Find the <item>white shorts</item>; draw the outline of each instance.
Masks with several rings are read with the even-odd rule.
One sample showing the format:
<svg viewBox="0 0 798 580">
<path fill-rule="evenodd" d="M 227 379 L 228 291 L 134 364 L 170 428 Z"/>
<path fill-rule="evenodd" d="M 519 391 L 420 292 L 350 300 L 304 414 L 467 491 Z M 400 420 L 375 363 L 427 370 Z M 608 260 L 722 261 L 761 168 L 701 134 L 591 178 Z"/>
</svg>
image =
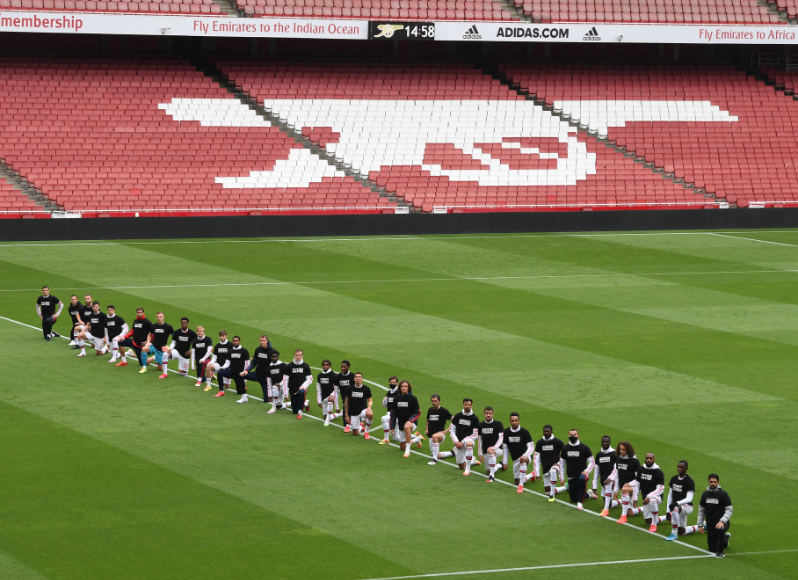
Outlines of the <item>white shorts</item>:
<svg viewBox="0 0 798 580">
<path fill-rule="evenodd" d="M 457 464 L 462 464 L 466 462 L 466 458 L 467 448 L 465 443 L 463 443 L 463 447 L 459 450 L 456 446 L 452 450 L 454 454 Z M 473 453 L 472 456 L 473 459 Z"/>
<path fill-rule="evenodd" d="M 366 409 L 358 415 L 350 415 L 350 426 L 352 430 L 358 430 L 361 426 L 361 422 L 365 422 L 366 418 Z"/>
<path fill-rule="evenodd" d="M 498 463 L 499 458 L 503 457 L 503 447 L 498 447 L 500 448 L 495 448 L 495 452 L 494 454 Z M 482 455 L 487 458 L 487 452 L 486 452 Z"/>
<path fill-rule="evenodd" d="M 672 524 L 680 528 L 684 528 L 687 527 L 688 516 L 692 513 L 693 509 L 692 505 L 687 504 L 680 506 L 682 511 L 676 512 L 672 512 Z"/>
<path fill-rule="evenodd" d="M 559 466 L 555 464 L 550 471 L 544 472 L 542 475 L 543 479 L 544 487 L 549 487 L 553 486 L 556 487 L 557 482 L 557 478 L 559 475 Z M 554 477 L 554 481 L 551 481 L 551 476 L 550 478 L 551 471 L 556 471 L 557 475 Z"/>
<path fill-rule="evenodd" d="M 633 493 L 631 497 L 632 501 L 634 501 L 638 498 L 639 490 L 639 483 L 636 479 L 624 485 L 630 485 L 633 489 Z M 623 485 L 622 485 L 618 485 L 619 493 L 623 494 Z"/>
<path fill-rule="evenodd" d="M 206 365 L 206 369 L 211 369 L 212 372 L 217 373 L 218 373 L 220 369 L 220 365 L 218 363 L 212 362 L 208 362 Z"/>
<path fill-rule="evenodd" d="M 521 471 L 520 469 L 521 463 L 520 458 L 513 462 L 513 479 L 520 479 L 521 475 Z M 530 471 L 530 467 L 534 468 L 531 459 L 527 464 L 526 471 L 527 476 Z"/>
<path fill-rule="evenodd" d="M 652 512 L 658 511 L 658 507 L 661 502 L 661 498 L 655 498 L 657 497 L 649 499 L 651 500 L 648 503 L 642 506 L 642 513 L 645 519 L 649 519 L 652 518 Z"/>
<path fill-rule="evenodd" d="M 393 429 L 392 435 L 394 440 L 400 443 L 406 443 L 406 432 L 398 426 Z M 414 427 L 413 430 L 414 432 L 418 430 L 418 426 L 417 423 L 413 423 Z"/>
<path fill-rule="evenodd" d="M 605 497 L 612 497 L 616 490 L 615 485 L 616 481 L 610 481 L 610 484 L 601 484 L 601 495 Z"/>
<path fill-rule="evenodd" d="M 86 333 L 86 338 L 94 345 L 94 349 L 98 351 L 102 351 L 103 347 L 104 337 L 98 338 L 94 337 L 91 333 Z"/>
</svg>

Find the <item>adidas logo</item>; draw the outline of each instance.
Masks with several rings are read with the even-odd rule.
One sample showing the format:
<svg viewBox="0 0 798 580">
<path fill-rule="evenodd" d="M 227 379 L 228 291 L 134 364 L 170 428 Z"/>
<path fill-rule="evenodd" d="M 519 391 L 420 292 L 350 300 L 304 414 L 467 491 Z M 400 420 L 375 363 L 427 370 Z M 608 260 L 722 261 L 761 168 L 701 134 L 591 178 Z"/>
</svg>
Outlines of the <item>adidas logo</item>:
<svg viewBox="0 0 798 580">
<path fill-rule="evenodd" d="M 595 27 L 588 30 L 583 38 L 583 41 L 601 41 L 601 38 L 598 33 Z"/>
<path fill-rule="evenodd" d="M 481 40 L 482 37 L 477 28 L 476 25 L 472 25 L 466 32 L 463 36 L 463 40 Z"/>
</svg>

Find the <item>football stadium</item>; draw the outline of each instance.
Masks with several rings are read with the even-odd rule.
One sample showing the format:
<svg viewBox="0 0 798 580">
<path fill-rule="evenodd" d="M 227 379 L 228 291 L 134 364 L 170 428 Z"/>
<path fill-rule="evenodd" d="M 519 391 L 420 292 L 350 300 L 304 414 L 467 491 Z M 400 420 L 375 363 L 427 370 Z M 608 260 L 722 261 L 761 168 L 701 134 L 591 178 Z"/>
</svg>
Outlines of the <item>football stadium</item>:
<svg viewBox="0 0 798 580">
<path fill-rule="evenodd" d="M 507 580 L 558 576 L 757 579 L 798 578 L 792 499 L 798 494 L 798 144 L 798 4 L 791 0 L 0 0 L 0 337 L 2 341 L 0 575 L 3 580 L 230 578 L 385 580 L 468 577 Z"/>
</svg>

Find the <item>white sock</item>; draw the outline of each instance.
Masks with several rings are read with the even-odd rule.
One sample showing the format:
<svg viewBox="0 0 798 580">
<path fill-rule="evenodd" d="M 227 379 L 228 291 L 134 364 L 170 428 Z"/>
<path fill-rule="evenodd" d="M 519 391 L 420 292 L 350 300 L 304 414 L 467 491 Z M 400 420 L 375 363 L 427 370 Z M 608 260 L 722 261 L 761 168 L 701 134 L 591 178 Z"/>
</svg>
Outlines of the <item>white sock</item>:
<svg viewBox="0 0 798 580">
<path fill-rule="evenodd" d="M 470 473 L 470 469 L 473 459 L 473 448 L 467 448 L 466 450 L 465 465 L 465 471 L 466 473 Z"/>
<path fill-rule="evenodd" d="M 685 530 L 683 535 L 688 535 L 692 534 L 698 530 L 698 526 L 687 526 L 683 529 Z M 674 527 L 674 533 L 678 532 L 677 531 Z"/>
<path fill-rule="evenodd" d="M 555 495 L 559 493 L 562 493 L 568 489 L 564 486 L 560 486 L 558 487 L 552 487 L 553 490 Z"/>
<path fill-rule="evenodd" d="M 365 422 L 364 434 L 365 433 L 369 433 L 370 428 L 372 424 L 372 421 L 367 419 Z"/>
<path fill-rule="evenodd" d="M 81 354 L 86 354 L 85 347 L 81 346 Z"/>
<path fill-rule="evenodd" d="M 489 471 L 490 477 L 493 477 L 496 471 L 497 467 L 496 462 L 496 458 L 495 454 L 490 454 L 487 456 L 487 460 Z"/>
<path fill-rule="evenodd" d="M 519 467 L 519 485 L 523 486 L 527 480 L 527 463 L 520 462 Z"/>
<path fill-rule="evenodd" d="M 639 514 L 642 512 L 642 508 L 638 508 L 630 507 L 628 511 L 628 515 L 630 516 L 634 516 Z"/>
<path fill-rule="evenodd" d="M 430 442 L 431 454 L 433 460 L 437 460 L 438 459 L 439 451 L 440 444 L 436 442 L 432 441 Z"/>
<path fill-rule="evenodd" d="M 626 516 L 628 515 L 629 505 L 630 505 L 629 498 L 628 494 L 624 494 L 621 496 L 622 512 L 622 516 Z"/>
<path fill-rule="evenodd" d="M 422 441 L 422 437 L 420 436 L 415 436 L 417 437 L 413 437 L 411 441 L 412 444 L 417 444 L 421 442 Z"/>
<path fill-rule="evenodd" d="M 82 339 L 78 339 L 78 346 L 80 346 L 82 350 L 83 349 L 85 345 L 85 341 Z"/>
<path fill-rule="evenodd" d="M 383 439 L 389 439 L 390 423 L 390 415 L 386 415 L 381 418 L 382 427 L 383 431 Z"/>
<path fill-rule="evenodd" d="M 451 451 L 449 451 L 445 452 L 439 453 L 439 459 L 443 459 L 446 458 L 451 457 L 455 454 Z"/>
</svg>

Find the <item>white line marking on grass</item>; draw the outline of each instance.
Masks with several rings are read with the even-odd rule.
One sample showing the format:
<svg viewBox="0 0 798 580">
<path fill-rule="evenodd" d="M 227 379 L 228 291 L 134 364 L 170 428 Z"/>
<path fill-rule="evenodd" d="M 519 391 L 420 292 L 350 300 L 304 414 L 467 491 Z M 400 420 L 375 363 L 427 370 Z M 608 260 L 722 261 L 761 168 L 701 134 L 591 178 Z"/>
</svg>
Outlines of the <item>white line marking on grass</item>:
<svg viewBox="0 0 798 580">
<path fill-rule="evenodd" d="M 646 529 L 627 522 L 624 526 L 647 534 L 653 537 L 665 540 L 665 536 L 650 532 Z M 700 552 L 705 555 L 712 555 L 711 552 L 684 542 L 675 539 L 672 543 L 684 546 Z M 36 330 L 42 330 L 34 326 L 8 318 L 0 316 L 1 319 Z M 508 486 L 514 489 L 518 488 L 515 484 L 496 478 L 494 482 Z M 525 488 L 524 492 L 548 499 L 546 494 Z M 199 378 L 191 375 L 181 375 L 177 370 L 169 369 L 167 364 L 168 372 L 196 380 Z M 411 449 L 409 453 L 431 460 L 431 456 Z M 438 463 L 459 469 L 459 465 L 439 459 Z M 576 505 L 557 499 L 556 503 L 576 509 Z M 307 417 L 323 423 L 323 419 L 309 414 L 304 414 L 303 408 L 303 418 Z M 591 510 L 584 510 L 583 513 L 597 517 L 601 517 L 598 513 Z M 386 387 L 372 381 L 368 381 L 364 381 L 387 391 Z M 263 399 L 247 393 L 247 397 L 263 402 Z M 473 471 L 473 475 L 487 479 L 487 475 Z M 400 449 L 399 445 L 389 442 L 389 446 Z M 335 423 L 330 424 L 342 429 L 345 427 Z M 234 388 L 226 388 L 225 391 L 236 392 Z M 609 518 L 601 518 L 614 523 L 617 521 Z M 382 440 L 375 437 L 372 440 L 378 443 Z M 67 336 L 59 335 L 66 340 L 70 340 Z M 322 370 L 317 367 L 310 367 L 317 370 Z M 376 429 L 381 431 L 381 426 Z M 216 385 L 218 389 L 218 380 Z"/>
<path fill-rule="evenodd" d="M 494 569 L 438 573 L 388 577 L 372 579 L 369 580 L 403 580 L 419 578 L 427 578 L 482 574 L 508 572 L 541 570 L 565 568 L 594 566 L 609 565 L 616 565 L 651 562 L 678 560 L 701 559 L 715 557 L 711 554 L 700 555 L 673 557 L 667 557 L 631 560 L 605 561 L 581 563 L 561 564 L 511 568 L 503 569 Z"/>
<path fill-rule="evenodd" d="M 207 244 L 244 243 L 298 243 L 357 241 L 412 241 L 462 239 L 489 239 L 520 238 L 524 239 L 568 237 L 609 237 L 644 236 L 706 235 L 711 232 L 701 231 L 690 231 L 688 232 L 658 232 L 569 234 L 565 233 L 530 234 L 500 234 L 478 235 L 448 234 L 424 236 L 369 236 L 346 238 L 320 238 L 274 239 L 210 240 L 176 241 L 171 240 L 161 241 L 137 241 L 117 242 L 97 241 L 70 243 L 59 242 L 11 243 L 0 244 L 0 248 L 53 246 L 57 245 L 78 246 L 155 245 L 184 245 Z M 728 231 L 723 233 L 798 233 L 796 230 L 745 230 L 743 231 Z"/>
<path fill-rule="evenodd" d="M 786 549 L 782 550 L 759 551 L 747 552 L 741 552 L 737 553 L 725 554 L 728 556 L 736 556 L 759 555 L 773 554 L 788 553 L 794 553 L 798 552 L 798 549 Z"/>
<path fill-rule="evenodd" d="M 636 277 L 659 276 L 690 276 L 780 273 L 794 273 L 798 271 L 783 269 L 778 270 L 718 271 L 674 272 L 609 273 L 605 274 L 540 275 L 520 276 L 466 277 L 433 278 L 361 280 L 295 281 L 237 283 L 164 285 L 130 286 L 97 286 L 65 287 L 64 290 L 100 289 L 119 290 L 146 289 L 170 289 L 193 288 L 268 286 L 309 285 L 383 283 L 404 283 L 479 281 L 553 279 L 588 278 Z M 24 288 L 20 289 L 0 289 L 0 292 L 20 292 L 39 291 L 39 288 Z"/>
<path fill-rule="evenodd" d="M 739 236 L 728 235 L 716 233 L 706 233 L 709 235 L 726 238 L 758 242 L 768 244 L 783 246 L 794 247 L 798 247 L 798 245 L 769 241 L 751 238 Z"/>
</svg>

